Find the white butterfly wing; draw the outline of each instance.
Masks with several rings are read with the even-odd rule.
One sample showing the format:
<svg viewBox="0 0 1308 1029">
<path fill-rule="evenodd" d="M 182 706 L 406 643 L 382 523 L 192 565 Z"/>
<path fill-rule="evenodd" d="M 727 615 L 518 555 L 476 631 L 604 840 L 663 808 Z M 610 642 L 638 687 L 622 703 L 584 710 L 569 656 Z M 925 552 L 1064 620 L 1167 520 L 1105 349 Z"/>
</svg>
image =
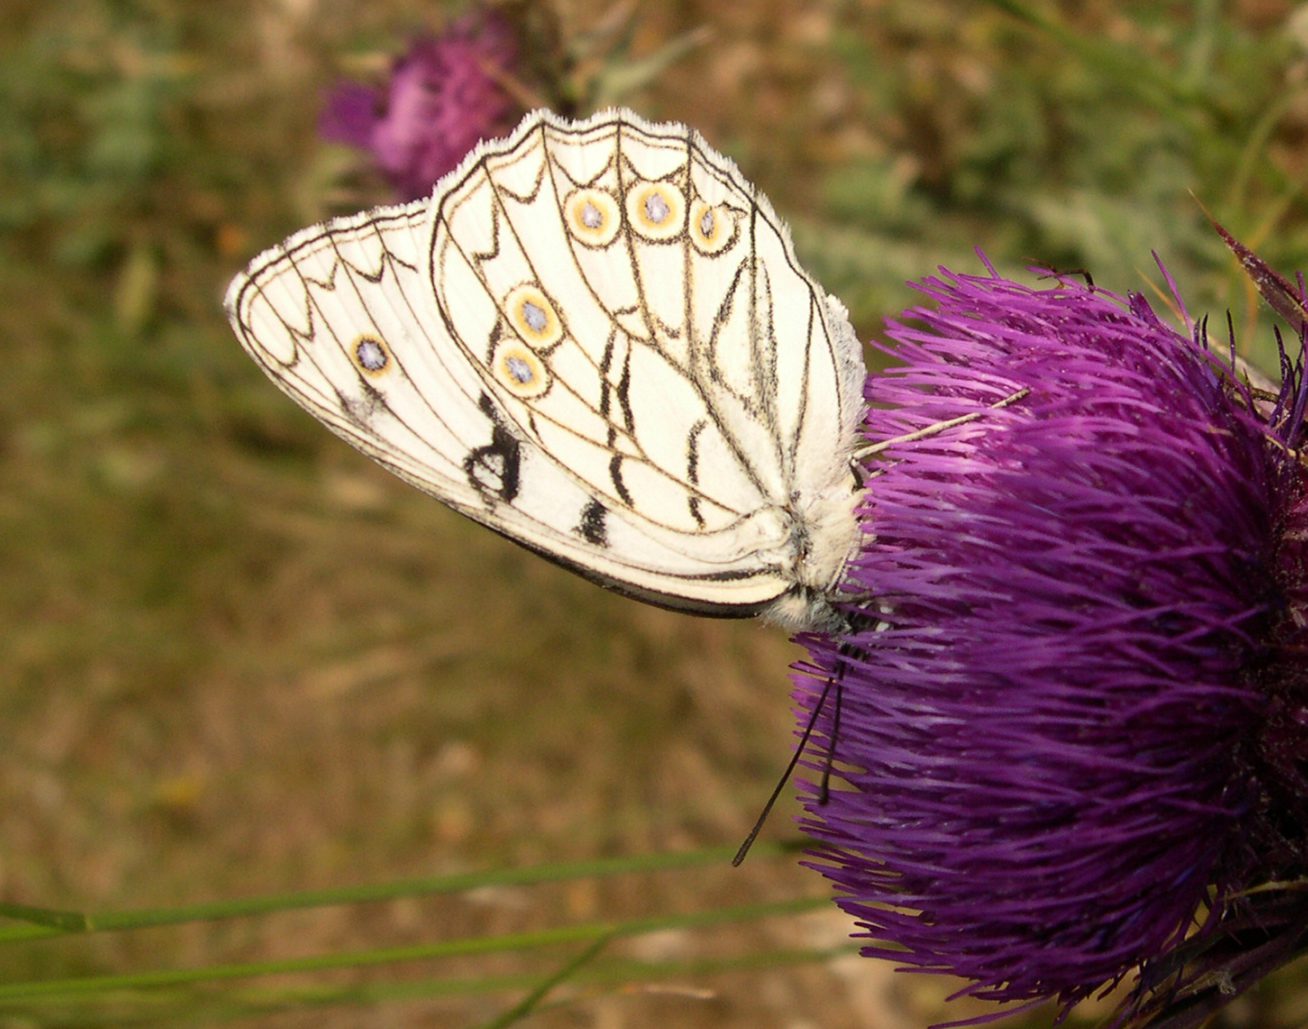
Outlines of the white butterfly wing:
<svg viewBox="0 0 1308 1029">
<path fill-rule="evenodd" d="M 788 597 L 829 594 L 855 538 L 850 457 L 861 412 L 862 354 L 841 310 L 799 270 L 783 225 L 731 163 L 682 126 L 651 125 L 621 110 L 574 124 L 537 112 L 508 139 L 481 146 L 425 200 L 333 221 L 298 234 L 256 260 L 228 291 L 228 311 L 242 344 L 280 387 L 346 440 L 448 505 L 556 561 L 641 599 L 712 614 L 742 615 L 786 605 Z"/>
</svg>

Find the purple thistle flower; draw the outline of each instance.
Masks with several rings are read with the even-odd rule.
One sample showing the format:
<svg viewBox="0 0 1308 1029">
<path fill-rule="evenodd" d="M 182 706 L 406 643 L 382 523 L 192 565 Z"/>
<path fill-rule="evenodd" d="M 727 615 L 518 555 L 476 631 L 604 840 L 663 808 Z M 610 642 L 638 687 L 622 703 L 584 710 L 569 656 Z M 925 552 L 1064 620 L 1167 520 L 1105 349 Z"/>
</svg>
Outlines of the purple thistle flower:
<svg viewBox="0 0 1308 1029">
<path fill-rule="evenodd" d="M 421 198 L 482 139 L 494 137 L 510 128 L 522 109 L 502 85 L 516 64 L 518 51 L 513 28 L 499 12 L 479 10 L 452 23 L 440 36 L 415 38 L 406 54 L 395 62 L 388 83 L 380 89 L 353 82 L 341 83 L 329 96 L 318 126 L 322 137 L 369 151 L 402 200 Z"/>
<path fill-rule="evenodd" d="M 805 636 L 812 660 L 797 666 L 796 697 L 805 723 L 831 683 L 814 737 L 835 751 L 831 793 L 801 781 L 805 829 L 825 845 L 811 855 L 869 941 L 863 953 L 971 980 L 964 993 L 999 1002 L 1058 998 L 1066 1007 L 1141 970 L 1121 1018 L 1215 1008 L 1256 978 L 1231 961 L 1259 947 L 1260 975 L 1308 944 L 1308 893 L 1240 896 L 1250 886 L 1308 876 L 1308 667 L 1305 657 L 1308 500 L 1299 455 L 1305 396 L 1298 369 L 1289 368 L 1279 399 L 1260 405 L 1228 364 L 1161 322 L 1140 295 L 1124 299 L 1074 282 L 1033 290 L 991 272 L 978 278 L 944 272 L 918 286 L 937 306 L 912 309 L 889 330 L 900 365 L 868 380 L 867 440 L 880 444 L 965 415 L 972 421 L 889 445 L 876 463 L 860 515 L 866 538 L 846 584 L 868 598 L 843 608 L 853 628 L 840 637 Z"/>
</svg>

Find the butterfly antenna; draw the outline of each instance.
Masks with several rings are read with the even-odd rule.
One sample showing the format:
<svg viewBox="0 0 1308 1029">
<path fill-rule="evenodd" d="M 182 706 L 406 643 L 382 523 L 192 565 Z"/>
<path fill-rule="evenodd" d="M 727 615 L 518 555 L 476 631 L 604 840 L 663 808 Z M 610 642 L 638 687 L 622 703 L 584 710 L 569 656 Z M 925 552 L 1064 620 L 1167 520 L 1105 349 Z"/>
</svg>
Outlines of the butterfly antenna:
<svg viewBox="0 0 1308 1029">
<path fill-rule="evenodd" d="M 837 720 L 839 709 L 840 687 L 836 680 L 840 670 L 843 666 L 843 662 L 837 666 L 837 675 L 828 678 L 810 716 L 799 741 L 784 771 L 747 836 L 732 859 L 732 867 L 738 867 L 743 861 L 760 833 L 762 828 L 790 778 L 807 746 L 833 686 L 837 689 Z M 819 796 L 819 803 L 825 804 L 829 793 L 828 785 L 831 768 L 831 757 L 829 749 Z"/>
<path fill-rule="evenodd" d="M 859 461 L 863 461 L 895 445 L 911 442 L 934 436 L 953 428 L 981 419 L 988 411 L 999 410 L 1018 402 L 1032 393 L 1030 387 L 1024 387 L 985 408 L 954 418 L 934 423 L 909 433 L 870 444 L 865 444 L 855 451 L 854 458 Z"/>
</svg>

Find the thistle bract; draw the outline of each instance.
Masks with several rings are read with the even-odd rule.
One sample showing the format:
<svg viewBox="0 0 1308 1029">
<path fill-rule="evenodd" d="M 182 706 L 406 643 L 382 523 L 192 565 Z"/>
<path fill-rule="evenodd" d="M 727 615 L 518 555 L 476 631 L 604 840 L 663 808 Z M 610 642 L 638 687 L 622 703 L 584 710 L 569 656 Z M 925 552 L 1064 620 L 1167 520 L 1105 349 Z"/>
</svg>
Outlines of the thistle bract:
<svg viewBox="0 0 1308 1029">
<path fill-rule="evenodd" d="M 1191 981 L 1174 956 L 1221 931 L 1242 909 L 1238 891 L 1271 879 L 1305 874 L 1303 772 L 1308 720 L 1302 664 L 1305 511 L 1298 454 L 1302 398 L 1293 372 L 1279 396 L 1261 402 L 1198 332 L 1188 338 L 1165 325 L 1141 297 L 1122 298 L 1073 282 L 1036 290 L 1001 277 L 942 274 L 919 285 L 934 305 L 908 311 L 890 330 L 897 367 L 869 378 L 867 439 L 888 446 L 869 466 L 861 551 L 847 572 L 849 633 L 806 638 L 812 659 L 798 667 L 796 694 L 805 722 L 831 683 L 816 732 L 835 762 L 829 799 L 811 782 L 800 783 L 807 831 L 823 843 L 814 860 L 870 941 L 864 953 L 971 980 L 969 993 L 990 1000 L 1075 1002 L 1145 966 L 1128 1014 Z"/>
</svg>

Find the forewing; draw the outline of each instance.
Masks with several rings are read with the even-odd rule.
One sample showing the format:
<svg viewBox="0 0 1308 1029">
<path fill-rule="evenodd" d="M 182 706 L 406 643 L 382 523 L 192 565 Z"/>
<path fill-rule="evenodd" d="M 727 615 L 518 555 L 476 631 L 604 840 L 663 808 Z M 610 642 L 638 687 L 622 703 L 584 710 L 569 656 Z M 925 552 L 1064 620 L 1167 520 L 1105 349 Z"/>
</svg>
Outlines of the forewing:
<svg viewBox="0 0 1308 1029">
<path fill-rule="evenodd" d="M 573 124 L 543 113 L 528 120 L 506 145 L 488 148 L 438 200 L 432 237 L 431 274 L 436 305 L 455 339 L 490 370 L 489 387 L 518 431 L 564 461 L 608 510 L 619 511 L 640 531 L 685 555 L 692 564 L 745 561 L 783 576 L 795 557 L 786 508 L 796 499 L 848 487 L 850 450 L 861 409 L 862 353 L 843 314 L 798 267 L 785 227 L 732 163 L 683 126 L 651 125 L 622 110 Z"/>
</svg>

